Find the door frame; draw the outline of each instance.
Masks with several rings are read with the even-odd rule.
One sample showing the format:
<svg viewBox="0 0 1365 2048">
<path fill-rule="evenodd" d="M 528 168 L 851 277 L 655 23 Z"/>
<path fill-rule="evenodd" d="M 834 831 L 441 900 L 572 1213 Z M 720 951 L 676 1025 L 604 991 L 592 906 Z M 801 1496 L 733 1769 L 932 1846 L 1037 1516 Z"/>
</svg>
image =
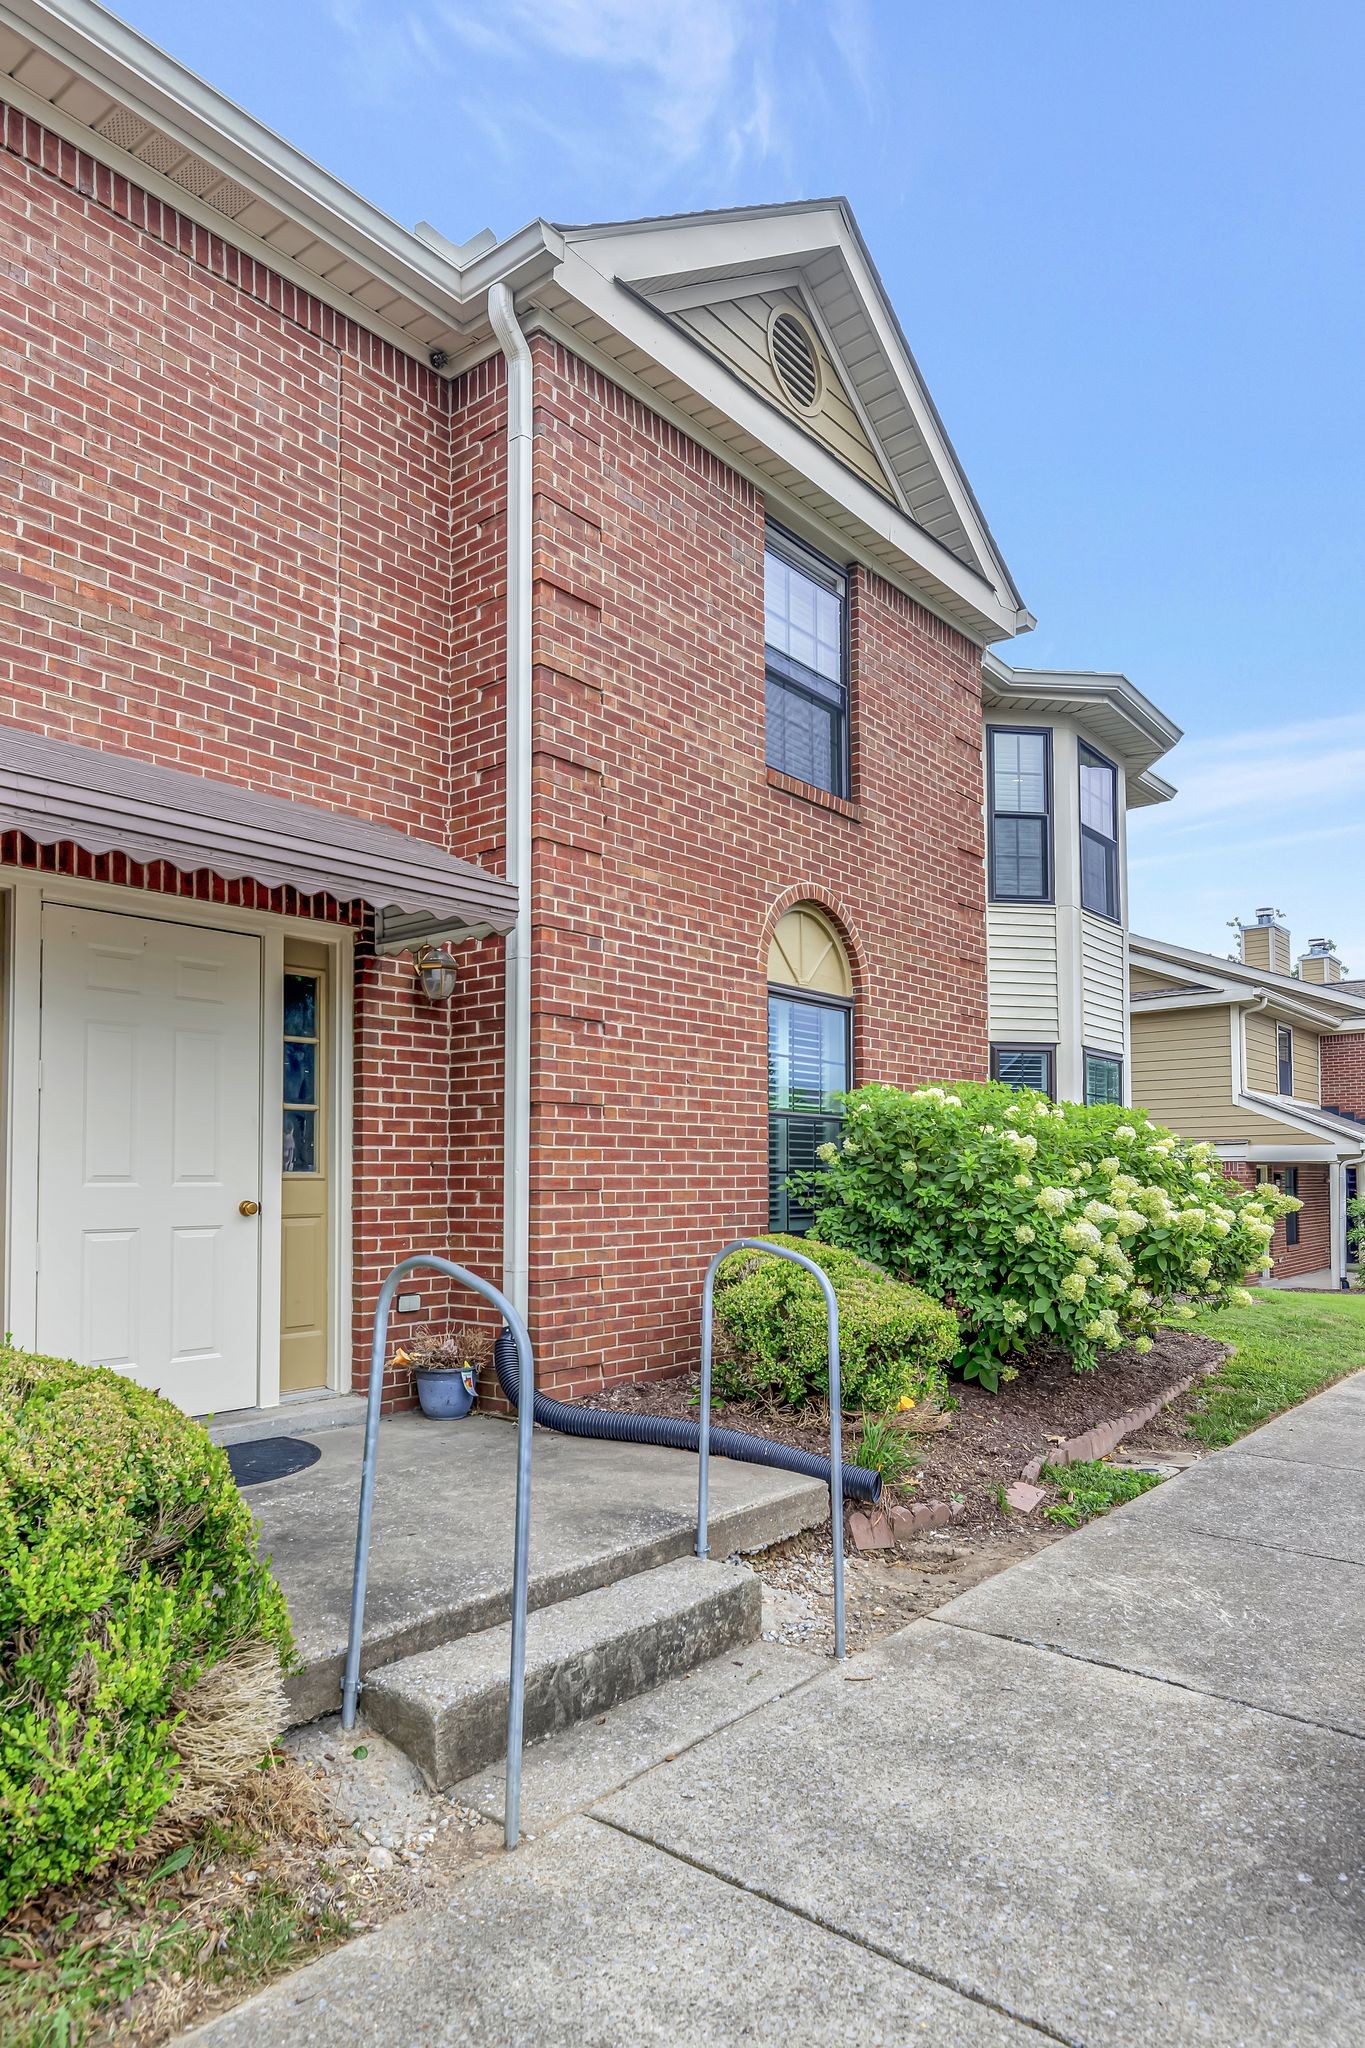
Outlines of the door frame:
<svg viewBox="0 0 1365 2048">
<path fill-rule="evenodd" d="M 196 901 L 135 888 L 6 870 L 0 872 L 0 899 L 4 908 L 0 1034 L 3 1038 L 3 1323 L 21 1347 L 36 1342 L 37 1292 L 42 913 L 45 904 L 136 916 L 145 920 L 255 935 L 261 942 L 260 1037 L 261 1199 L 272 1226 L 260 1231 L 256 1404 L 267 1409 L 280 1403 L 281 1169 L 279 1128 L 271 1112 L 279 1096 L 285 937 L 303 938 L 328 948 L 330 988 L 327 1053 L 334 1082 L 327 1110 L 327 1136 L 337 1168 L 330 1194 L 328 1226 L 329 1296 L 328 1390 L 346 1393 L 351 1383 L 352 1024 L 355 932 L 353 927 Z"/>
</svg>

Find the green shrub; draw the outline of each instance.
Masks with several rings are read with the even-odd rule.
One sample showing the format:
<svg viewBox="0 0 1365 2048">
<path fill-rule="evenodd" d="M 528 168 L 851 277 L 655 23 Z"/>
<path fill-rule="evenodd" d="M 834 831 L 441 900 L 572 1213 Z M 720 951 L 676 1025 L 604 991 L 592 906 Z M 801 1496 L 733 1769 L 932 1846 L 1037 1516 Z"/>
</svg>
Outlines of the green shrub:
<svg viewBox="0 0 1365 2048">
<path fill-rule="evenodd" d="M 878 1412 L 945 1392 L 944 1363 L 957 1349 L 959 1330 L 952 1314 L 917 1289 L 903 1284 L 856 1255 L 807 1238 L 775 1235 L 766 1241 L 800 1250 L 822 1268 L 835 1287 L 839 1311 L 842 1404 Z M 827 1313 L 824 1296 L 815 1278 L 792 1262 L 745 1251 L 731 1255 L 717 1272 L 715 1303 L 720 1335 L 714 1376 L 716 1392 L 734 1399 L 774 1393 L 794 1406 L 826 1396 L 828 1383 Z"/>
<path fill-rule="evenodd" d="M 1216 1304 L 1244 1297 L 1239 1285 L 1250 1268 L 1266 1266 L 1274 1218 L 1299 1205 L 1268 1185 L 1246 1190 L 1225 1179 L 1212 1147 L 1181 1141 L 1137 1110 L 1052 1103 L 1042 1095 L 997 1084 L 966 1083 L 906 1092 L 881 1084 L 850 1093 L 841 1143 L 821 1148 L 826 1164 L 803 1193 L 816 1210 L 816 1235 L 849 1249 L 954 1306 L 965 1338 L 955 1364 L 992 1389 L 1040 1339 L 1063 1345 L 1077 1369 L 1093 1369 L 1100 1353 L 1133 1340 L 1144 1350 L 1160 1317 L 1193 1317 L 1194 1307 L 1168 1305 L 1177 1294 Z"/>
<path fill-rule="evenodd" d="M 137 1846 L 173 1808 L 187 1770 L 176 1736 L 191 1728 L 217 1782 L 230 1778 L 239 1731 L 205 1728 L 206 1696 L 235 1697 L 223 1674 L 262 1669 L 275 1689 L 292 1648 L 283 1596 L 254 1553 L 252 1518 L 236 1489 L 223 1452 L 172 1404 L 114 1373 L 0 1348 L 0 1917 L 48 1885 L 71 1883 Z M 254 1767 L 272 1731 L 243 1766 Z"/>
</svg>

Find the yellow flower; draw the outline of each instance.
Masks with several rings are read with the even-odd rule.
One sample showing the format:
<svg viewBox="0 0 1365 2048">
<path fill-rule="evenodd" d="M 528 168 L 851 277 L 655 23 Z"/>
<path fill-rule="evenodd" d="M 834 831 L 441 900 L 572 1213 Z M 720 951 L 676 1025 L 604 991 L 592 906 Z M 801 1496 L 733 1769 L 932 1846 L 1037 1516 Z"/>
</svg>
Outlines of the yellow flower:
<svg viewBox="0 0 1365 2048">
<path fill-rule="evenodd" d="M 901 1395 L 898 1405 L 900 1412 L 907 1412 L 915 1408 L 916 1404 L 914 1399 L 905 1395 Z"/>
</svg>

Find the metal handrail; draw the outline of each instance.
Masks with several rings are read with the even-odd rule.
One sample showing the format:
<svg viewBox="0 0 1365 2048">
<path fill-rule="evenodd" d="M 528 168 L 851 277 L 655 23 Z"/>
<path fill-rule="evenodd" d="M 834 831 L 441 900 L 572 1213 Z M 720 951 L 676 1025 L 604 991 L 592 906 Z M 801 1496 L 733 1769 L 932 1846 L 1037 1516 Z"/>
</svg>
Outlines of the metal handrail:
<svg viewBox="0 0 1365 2048">
<path fill-rule="evenodd" d="M 832 1282 L 815 1262 L 795 1250 L 760 1239 L 743 1238 L 726 1246 L 712 1258 L 705 1277 L 702 1308 L 698 1511 L 696 1555 L 702 1559 L 708 1556 L 709 1473 L 714 1299 L 714 1282 L 720 1264 L 734 1253 L 748 1248 L 796 1263 L 815 1277 L 824 1295 L 827 1309 L 830 1424 L 830 1482 L 835 1641 L 835 1659 L 844 1659 L 845 1645 L 841 1402 L 838 1305 Z"/>
<path fill-rule="evenodd" d="M 506 1848 L 513 1849 L 519 1840 L 528 1592 L 530 1490 L 534 1379 L 533 1349 L 523 1320 L 497 1286 L 436 1253 L 419 1253 L 396 1265 L 383 1284 L 375 1311 L 349 1634 L 342 1694 L 342 1729 L 353 1729 L 360 1686 L 360 1665 L 387 1332 L 391 1304 L 400 1282 L 416 1268 L 432 1268 L 487 1299 L 502 1315 L 517 1345 L 522 1396 L 518 1404 L 518 1431 L 504 1833 Z"/>
</svg>

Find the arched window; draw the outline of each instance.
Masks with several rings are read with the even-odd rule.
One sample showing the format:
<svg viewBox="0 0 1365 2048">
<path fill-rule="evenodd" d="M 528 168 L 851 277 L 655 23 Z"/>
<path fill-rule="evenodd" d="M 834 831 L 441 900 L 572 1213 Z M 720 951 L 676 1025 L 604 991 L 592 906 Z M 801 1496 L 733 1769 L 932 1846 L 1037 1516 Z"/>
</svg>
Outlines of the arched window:
<svg viewBox="0 0 1365 2048">
<path fill-rule="evenodd" d="M 817 1166 L 816 1149 L 839 1136 L 842 1112 L 837 1096 L 852 1086 L 852 977 L 846 952 L 832 922 L 813 904 L 800 904 L 783 916 L 771 940 L 768 959 L 769 1105 L 769 1228 L 787 1232 L 805 1232 L 813 1220 L 809 1207 L 787 1193 L 787 1178 Z"/>
</svg>

